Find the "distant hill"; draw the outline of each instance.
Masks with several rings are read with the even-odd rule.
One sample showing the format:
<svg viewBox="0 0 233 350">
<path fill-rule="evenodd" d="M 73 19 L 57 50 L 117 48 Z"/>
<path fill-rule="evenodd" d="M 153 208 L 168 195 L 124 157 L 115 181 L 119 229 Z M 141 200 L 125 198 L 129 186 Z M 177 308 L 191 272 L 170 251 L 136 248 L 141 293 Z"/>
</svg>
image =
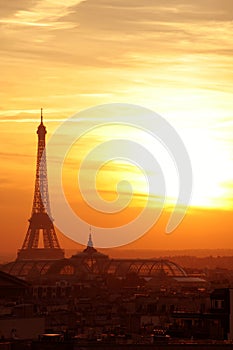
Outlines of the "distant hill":
<svg viewBox="0 0 233 350">
<path fill-rule="evenodd" d="M 158 258 L 168 256 L 189 256 L 202 257 L 206 257 L 213 256 L 211 257 L 226 256 L 233 256 L 233 249 L 197 249 L 175 250 L 156 250 L 148 249 L 136 250 L 120 248 L 110 248 L 108 249 L 97 249 L 105 254 L 109 255 L 109 257 L 120 258 L 137 258 L 141 259 L 146 258 Z M 77 250 L 67 249 L 66 252 L 66 256 L 68 257 L 78 252 Z M 81 248 L 79 251 L 81 252 Z"/>
<path fill-rule="evenodd" d="M 156 258 L 154 259 L 160 258 L 167 259 L 173 261 L 177 263 L 185 268 L 200 269 L 215 269 L 217 268 L 233 270 L 233 249 L 224 249 L 196 250 L 151 250 L 132 250 L 120 248 L 113 249 L 97 249 L 107 255 L 111 258 L 133 258 L 137 259 Z M 16 256 L 16 252 L 14 253 L 0 253 L 0 264 L 15 260 Z M 81 252 L 84 248 L 77 251 L 72 249 L 66 250 L 66 257 L 69 257 L 76 253 Z"/>
</svg>

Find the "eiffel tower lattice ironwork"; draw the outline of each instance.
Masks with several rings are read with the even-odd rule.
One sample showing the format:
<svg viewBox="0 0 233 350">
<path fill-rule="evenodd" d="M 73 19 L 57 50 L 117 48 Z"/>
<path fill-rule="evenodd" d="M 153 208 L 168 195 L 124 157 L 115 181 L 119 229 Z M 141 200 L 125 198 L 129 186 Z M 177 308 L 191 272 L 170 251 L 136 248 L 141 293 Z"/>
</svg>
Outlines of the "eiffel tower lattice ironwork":
<svg viewBox="0 0 233 350">
<path fill-rule="evenodd" d="M 46 128 L 43 123 L 43 112 L 41 108 L 41 122 L 37 129 L 38 139 L 36 174 L 34 195 L 31 218 L 29 220 L 29 226 L 22 247 L 18 252 L 17 260 L 33 260 L 56 259 L 60 259 L 64 258 L 64 252 L 60 247 L 51 217 L 51 215 L 48 189 L 47 172 L 46 155 L 45 144 Z M 39 248 L 39 242 L 43 241 L 43 246 Z"/>
</svg>

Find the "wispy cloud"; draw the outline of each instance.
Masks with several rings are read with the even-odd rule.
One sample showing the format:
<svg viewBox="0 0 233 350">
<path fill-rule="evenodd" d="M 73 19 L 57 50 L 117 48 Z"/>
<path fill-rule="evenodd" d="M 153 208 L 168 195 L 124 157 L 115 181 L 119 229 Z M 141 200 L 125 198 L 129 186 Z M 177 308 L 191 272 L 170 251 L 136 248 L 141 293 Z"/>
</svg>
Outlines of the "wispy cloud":
<svg viewBox="0 0 233 350">
<path fill-rule="evenodd" d="M 6 9 L 2 13 L 0 23 L 12 25 L 44 27 L 49 27 L 55 29 L 60 29 L 69 28 L 72 26 L 67 22 L 60 21 L 58 20 L 70 13 L 70 7 L 79 4 L 84 0 L 69 0 L 64 3 L 59 1 L 54 0 L 34 1 L 32 2 L 28 1 L 24 2 L 24 6 L 19 6 L 17 1 L 13 0 L 10 5 L 6 6 L 6 2 L 2 8 Z"/>
</svg>

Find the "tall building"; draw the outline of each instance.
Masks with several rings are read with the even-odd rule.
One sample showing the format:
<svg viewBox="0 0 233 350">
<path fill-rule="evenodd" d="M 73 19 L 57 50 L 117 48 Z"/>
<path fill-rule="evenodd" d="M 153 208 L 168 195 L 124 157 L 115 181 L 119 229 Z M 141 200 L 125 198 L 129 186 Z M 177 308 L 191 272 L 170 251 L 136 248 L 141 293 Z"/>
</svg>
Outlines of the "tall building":
<svg viewBox="0 0 233 350">
<path fill-rule="evenodd" d="M 52 260 L 64 258 L 64 252 L 60 247 L 51 216 L 48 188 L 47 172 L 46 153 L 46 142 L 45 140 L 47 131 L 43 123 L 43 112 L 41 108 L 41 122 L 37 129 L 38 141 L 37 155 L 36 172 L 35 186 L 31 217 L 29 220 L 29 225 L 22 247 L 18 252 L 17 260 L 37 260 L 52 259 Z M 38 243 L 42 243 L 42 246 Z"/>
</svg>

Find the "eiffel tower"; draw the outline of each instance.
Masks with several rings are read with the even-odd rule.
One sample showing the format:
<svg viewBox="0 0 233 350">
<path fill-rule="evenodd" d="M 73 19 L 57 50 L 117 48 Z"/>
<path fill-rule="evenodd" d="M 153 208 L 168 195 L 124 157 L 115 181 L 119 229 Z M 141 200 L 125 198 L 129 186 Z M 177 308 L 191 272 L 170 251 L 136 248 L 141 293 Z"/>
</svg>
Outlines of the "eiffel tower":
<svg viewBox="0 0 233 350">
<path fill-rule="evenodd" d="M 29 226 L 21 249 L 18 251 L 17 260 L 35 260 L 60 259 L 64 258 L 64 252 L 60 247 L 51 217 L 47 176 L 47 169 L 45 147 L 46 128 L 43 123 L 43 111 L 41 108 L 41 122 L 37 129 L 38 139 L 37 157 L 36 174 L 34 195 L 31 218 L 29 220 Z M 43 247 L 39 247 L 39 242 L 43 242 Z"/>
</svg>

